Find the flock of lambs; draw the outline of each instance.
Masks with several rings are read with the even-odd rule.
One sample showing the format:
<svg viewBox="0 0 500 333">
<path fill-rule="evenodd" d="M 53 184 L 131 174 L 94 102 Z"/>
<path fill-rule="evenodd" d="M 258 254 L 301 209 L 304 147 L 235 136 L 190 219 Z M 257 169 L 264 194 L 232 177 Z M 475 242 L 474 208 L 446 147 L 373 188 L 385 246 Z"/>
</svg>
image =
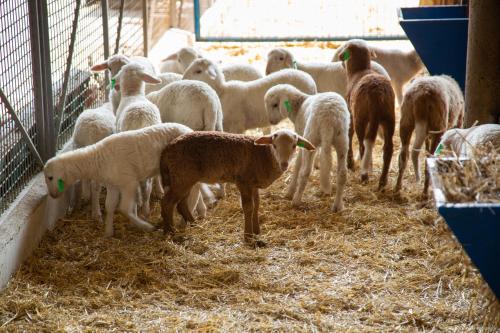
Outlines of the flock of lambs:
<svg viewBox="0 0 500 333">
<path fill-rule="evenodd" d="M 175 206 L 185 221 L 194 221 L 193 214 L 205 217 L 207 206 L 224 196 L 224 182 L 235 183 L 240 192 L 245 221 L 244 240 L 255 247 L 265 245 L 259 238 L 259 189 L 268 187 L 287 170 L 297 147 L 300 147 L 286 195 L 295 205 L 299 205 L 314 163 L 315 153 L 319 151 L 320 184 L 322 192 L 331 194 L 332 145 L 337 155 L 336 195 L 332 207 L 333 213 L 343 210 L 343 195 L 348 169 L 354 170 L 352 139 L 354 132 L 357 136 L 361 161 L 360 180 L 366 182 L 372 170 L 372 151 L 378 133 L 383 140 L 383 166 L 379 183 L 380 190 L 386 186 L 393 149 L 393 137 L 395 129 L 395 98 L 401 106 L 399 174 L 395 188 L 399 192 L 407 163 L 412 132 L 417 132 L 411 154 L 417 181 L 420 177 L 418 156 L 425 141 L 426 151 L 432 153 L 440 143 L 453 149 L 458 154 L 468 154 L 464 146 L 489 140 L 500 146 L 500 125 L 483 125 L 460 131 L 449 128 L 462 127 L 464 111 L 464 99 L 458 84 L 449 76 L 422 76 L 413 80 L 403 93 L 403 87 L 424 68 L 415 51 L 405 52 L 399 50 L 374 48 L 361 40 L 351 40 L 338 49 L 331 63 L 301 63 L 286 49 L 279 48 L 269 51 L 265 76 L 250 65 L 219 65 L 203 57 L 193 48 L 183 48 L 163 61 L 159 74 L 147 58 L 116 55 L 90 68 L 94 71 L 108 71 L 112 75 L 109 102 L 96 109 L 85 110 L 77 120 L 72 138 L 58 155 L 47 162 L 44 169 L 45 179 L 50 195 L 55 198 L 70 190 L 72 205 L 78 205 L 82 196 L 91 196 L 92 218 L 102 220 L 98 198 L 103 184 L 107 190 L 105 204 L 105 236 L 113 236 L 113 215 L 117 207 L 138 227 L 146 231 L 153 231 L 155 227 L 137 214 L 139 205 L 142 217 L 149 217 L 151 192 L 163 198 L 161 203 L 164 232 L 173 232 L 173 213 Z M 295 131 L 283 129 L 270 134 L 270 126 L 275 124 L 288 117 L 294 123 Z M 264 135 L 258 138 L 243 135 L 244 131 L 262 127 Z M 428 178 L 426 174 L 424 194 L 427 190 Z"/>
</svg>

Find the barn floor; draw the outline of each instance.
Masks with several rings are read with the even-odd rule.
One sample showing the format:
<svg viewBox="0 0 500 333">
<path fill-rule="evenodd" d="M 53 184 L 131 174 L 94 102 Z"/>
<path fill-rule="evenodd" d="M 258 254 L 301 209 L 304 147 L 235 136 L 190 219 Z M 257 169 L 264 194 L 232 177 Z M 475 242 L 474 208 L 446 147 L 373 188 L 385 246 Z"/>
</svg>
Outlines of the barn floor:
<svg viewBox="0 0 500 333">
<path fill-rule="evenodd" d="M 0 294 L 0 331 L 83 331 L 135 330 L 258 331 L 445 331 L 449 332 L 494 331 L 500 327 L 500 306 L 429 201 L 420 201 L 421 186 L 414 183 L 412 170 L 407 171 L 403 196 L 395 196 L 391 191 L 396 177 L 399 139 L 396 135 L 389 187 L 383 194 L 376 191 L 381 161 L 381 142 L 376 143 L 374 173 L 367 186 L 359 184 L 358 173 L 349 172 L 344 211 L 337 214 L 330 213 L 332 198 L 319 194 L 318 172 L 314 171 L 304 196 L 305 205 L 296 210 L 283 196 L 290 171 L 261 193 L 262 237 L 268 244 L 267 248 L 251 249 L 242 243 L 243 219 L 235 186 L 228 186 L 228 197 L 209 210 L 207 218 L 186 229 L 182 237 L 164 237 L 161 231 L 147 234 L 136 230 L 121 216 L 116 217 L 116 236 L 110 239 L 103 238 L 103 225 L 89 219 L 86 212 L 80 211 L 60 222 L 55 230 L 46 234 L 39 247 Z M 204 45 L 205 50 L 215 57 L 240 57 L 234 61 L 261 61 L 267 50 L 250 46 L 229 48 Z M 331 57 L 333 44 L 306 44 L 301 52 Z M 160 224 L 159 207 L 156 202 L 152 222 Z"/>
</svg>

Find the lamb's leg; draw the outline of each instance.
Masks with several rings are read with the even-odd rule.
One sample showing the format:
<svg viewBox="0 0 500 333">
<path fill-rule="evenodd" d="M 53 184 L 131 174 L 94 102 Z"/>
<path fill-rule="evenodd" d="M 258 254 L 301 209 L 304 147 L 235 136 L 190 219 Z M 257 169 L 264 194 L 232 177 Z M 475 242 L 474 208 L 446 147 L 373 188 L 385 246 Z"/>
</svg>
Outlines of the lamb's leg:
<svg viewBox="0 0 500 333">
<path fill-rule="evenodd" d="M 194 222 L 194 218 L 190 211 L 188 207 L 188 196 L 186 196 L 178 202 L 177 207 L 177 209 L 179 213 L 183 218 L 185 221 L 190 222 Z"/>
<path fill-rule="evenodd" d="M 255 241 L 253 231 L 253 219 L 254 203 L 252 190 L 248 185 L 238 183 L 237 186 L 240 192 L 242 206 L 244 214 L 245 221 L 244 230 L 244 241 L 250 244 L 255 245 Z"/>
<path fill-rule="evenodd" d="M 442 135 L 443 134 L 434 134 L 431 140 L 430 148 L 429 152 L 434 152 L 436 149 L 441 139 Z M 428 192 L 429 182 L 430 177 L 429 172 L 427 165 L 427 163 L 425 163 L 425 171 L 424 184 L 423 195 L 427 197 Z"/>
<path fill-rule="evenodd" d="M 349 137 L 349 146 L 347 158 L 347 166 L 349 170 L 354 170 L 354 165 L 353 150 L 352 146 L 354 131 L 354 126 L 352 114 L 351 112 L 350 117 L 350 122 L 348 135 Z"/>
<path fill-rule="evenodd" d="M 98 182 L 93 180 L 90 182 L 91 190 L 91 205 L 92 215 L 91 213 L 92 219 L 93 219 L 97 221 L 102 222 L 102 218 L 101 211 L 99 203 L 99 198 L 101 190 L 101 184 Z"/>
<path fill-rule="evenodd" d="M 152 191 L 152 178 L 150 178 L 140 183 L 141 185 L 142 201 L 143 199 L 142 209 L 142 213 L 145 217 L 149 217 L 150 213 L 150 199 Z"/>
<path fill-rule="evenodd" d="M 298 185 L 297 189 L 293 198 L 292 204 L 295 206 L 299 206 L 301 203 L 304 190 L 309 178 L 310 174 L 312 170 L 312 166 L 315 153 L 314 151 L 303 150 L 303 162 L 298 178 Z"/>
<path fill-rule="evenodd" d="M 119 202 L 120 194 L 119 190 L 115 187 L 107 184 L 106 188 L 106 192 L 105 209 L 106 213 L 105 220 L 105 237 L 109 237 L 113 236 L 114 231 L 113 230 L 113 219 L 114 213 L 117 207 Z"/>
<path fill-rule="evenodd" d="M 394 127 L 395 127 L 394 123 L 388 122 L 381 123 L 384 130 L 384 135 L 383 158 L 383 167 L 379 182 L 378 190 L 382 190 L 385 186 L 387 184 L 388 174 L 393 153 L 393 141 Z"/>
<path fill-rule="evenodd" d="M 403 84 L 397 81 L 393 81 L 393 86 L 395 94 L 396 94 L 398 105 L 400 107 L 402 106 L 403 96 Z"/>
<path fill-rule="evenodd" d="M 347 177 L 347 158 L 348 144 L 347 140 L 338 140 L 334 142 L 337 158 L 337 171 L 336 184 L 337 182 L 335 200 L 332 206 L 332 212 L 338 212 L 344 209 L 343 200 L 344 188 L 346 183 Z"/>
<path fill-rule="evenodd" d="M 316 158 L 314 160 L 314 168 L 317 169 L 321 169 L 321 162 L 319 157 L 321 156 L 321 147 L 317 147 L 316 152 Z"/>
<path fill-rule="evenodd" d="M 202 183 L 200 187 L 201 193 L 203 197 L 203 199 L 209 206 L 213 205 L 216 201 L 214 194 L 208 186 L 207 184 L 203 183 Z"/>
<path fill-rule="evenodd" d="M 161 204 L 161 213 L 163 220 L 163 226 L 164 234 L 170 233 L 174 233 L 173 224 L 173 212 L 175 206 L 179 200 L 175 193 L 170 186 L 166 191 L 165 195 L 163 197 Z"/>
<path fill-rule="evenodd" d="M 136 203 L 135 198 L 136 193 L 139 183 L 132 182 L 125 187 L 121 189 L 121 199 L 119 208 L 122 213 L 127 216 L 130 221 L 135 225 L 142 230 L 147 231 L 152 231 L 156 228 L 154 226 L 138 217 L 134 212 L 134 208 Z"/>
<path fill-rule="evenodd" d="M 420 151 L 425 141 L 427 135 L 427 131 L 426 124 L 421 122 L 415 124 L 415 138 L 411 154 L 416 180 L 418 183 L 420 180 L 419 157 Z"/>
<path fill-rule="evenodd" d="M 153 179 L 153 197 L 157 199 L 159 199 L 163 197 L 164 193 L 163 188 L 161 182 L 161 177 L 159 176 L 155 176 Z"/>
<path fill-rule="evenodd" d="M 199 217 L 205 218 L 206 217 L 207 207 L 200 192 L 198 195 L 196 206 L 196 211 Z"/>
<path fill-rule="evenodd" d="M 206 214 L 206 206 L 204 202 L 201 189 L 205 186 L 208 188 L 207 184 L 201 183 L 196 183 L 191 189 L 188 196 L 188 200 L 187 203 L 189 211 L 190 211 L 192 215 L 196 209 L 198 216 L 205 218 Z"/>
<path fill-rule="evenodd" d="M 81 196 L 81 200 L 88 202 L 91 197 L 91 181 L 87 180 L 81 180 L 80 182 L 81 192 L 80 190 Z"/>
<path fill-rule="evenodd" d="M 409 153 L 409 148 L 411 136 L 413 132 L 414 128 L 414 122 L 409 120 L 405 121 L 402 114 L 402 119 L 400 123 L 400 131 L 401 145 L 401 149 L 399 157 L 399 171 L 397 180 L 395 188 L 395 192 L 399 192 L 401 189 L 403 176 L 407 165 Z"/>
<path fill-rule="evenodd" d="M 296 191 L 297 183 L 299 172 L 301 168 L 302 162 L 303 151 L 304 150 L 300 149 L 297 156 L 293 170 L 290 182 L 287 188 L 287 192 L 285 196 L 285 198 L 290 199 L 292 199 Z"/>
<path fill-rule="evenodd" d="M 260 228 L 259 209 L 260 203 L 259 192 L 258 188 L 253 188 L 252 190 L 253 204 L 252 225 L 252 229 L 254 236 L 260 234 Z M 258 247 L 262 247 L 267 246 L 265 242 L 259 239 L 255 240 L 254 246 Z"/>
<path fill-rule="evenodd" d="M 332 187 L 331 178 L 332 157 L 331 150 L 331 146 L 329 140 L 327 143 L 324 139 L 322 142 L 323 144 L 321 148 L 320 155 L 321 162 L 320 173 L 320 187 L 323 193 L 329 195 L 331 192 Z"/>
</svg>

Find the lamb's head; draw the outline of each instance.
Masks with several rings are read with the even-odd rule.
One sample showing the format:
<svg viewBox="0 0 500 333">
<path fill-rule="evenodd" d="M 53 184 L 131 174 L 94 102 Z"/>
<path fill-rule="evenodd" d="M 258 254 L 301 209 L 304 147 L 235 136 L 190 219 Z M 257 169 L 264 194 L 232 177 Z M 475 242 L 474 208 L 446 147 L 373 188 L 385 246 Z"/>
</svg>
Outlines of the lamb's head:
<svg viewBox="0 0 500 333">
<path fill-rule="evenodd" d="M 280 84 L 270 88 L 266 93 L 264 98 L 264 102 L 266 110 L 268 115 L 269 121 L 272 125 L 276 125 L 282 120 L 288 117 L 293 112 L 293 108 L 298 106 L 293 101 L 298 92 L 298 89 L 291 85 L 287 84 Z"/>
<path fill-rule="evenodd" d="M 294 68 L 294 64 L 295 60 L 292 54 L 288 50 L 281 48 L 275 48 L 268 53 L 267 60 L 266 71 L 266 75 L 276 72 L 282 69 L 290 68 Z"/>
<path fill-rule="evenodd" d="M 286 171 L 295 152 L 297 146 L 310 150 L 314 150 L 316 148 L 309 141 L 292 131 L 287 129 L 282 129 L 268 135 L 260 137 L 253 142 L 257 145 L 271 145 L 271 150 L 275 158 L 279 164 L 282 172 Z"/>
<path fill-rule="evenodd" d="M 183 79 L 203 81 L 209 85 L 217 91 L 217 90 L 225 80 L 223 73 L 217 65 L 211 61 L 207 59 L 203 58 L 198 59 L 194 60 L 184 73 Z"/>
<path fill-rule="evenodd" d="M 341 47 L 341 51 L 339 53 L 339 59 L 343 62 L 343 66 L 347 68 L 348 70 L 353 72 L 359 70 L 370 69 L 370 62 L 372 58 L 376 58 L 375 52 L 371 49 L 369 47 L 365 40 L 357 39 L 352 39 L 347 42 Z"/>
<path fill-rule="evenodd" d="M 184 47 L 167 57 L 163 59 L 162 60 L 162 61 L 166 61 L 170 60 L 178 62 L 183 72 L 185 71 L 194 60 L 201 57 L 201 55 L 196 49 L 189 47 Z"/>
<path fill-rule="evenodd" d="M 442 145 L 442 149 L 449 150 L 453 150 L 457 154 L 459 154 L 459 151 L 455 151 L 455 146 L 456 147 L 459 147 L 465 139 L 465 137 L 467 134 L 467 129 L 462 129 L 454 128 L 446 131 L 442 136 L 440 142 L 441 147 Z"/>
<path fill-rule="evenodd" d="M 69 180 L 63 162 L 62 164 L 60 156 L 57 156 L 47 161 L 44 167 L 44 172 L 45 180 L 49 193 L 51 197 L 56 198 L 60 196 L 65 190 L 69 186 L 75 181 Z"/>
<path fill-rule="evenodd" d="M 109 70 L 111 74 L 111 76 L 115 76 L 121 69 L 124 65 L 128 64 L 132 61 L 126 56 L 121 54 L 115 54 L 117 55 L 113 55 L 106 60 L 100 63 L 93 65 L 91 68 L 92 71 L 100 71 Z"/>
<path fill-rule="evenodd" d="M 144 83 L 157 84 L 161 83 L 161 79 L 155 75 L 149 72 L 140 64 L 133 62 L 123 66 L 119 72 L 112 78 L 116 82 L 114 88 L 117 90 L 125 89 L 123 90 L 142 88 L 144 91 Z"/>
</svg>

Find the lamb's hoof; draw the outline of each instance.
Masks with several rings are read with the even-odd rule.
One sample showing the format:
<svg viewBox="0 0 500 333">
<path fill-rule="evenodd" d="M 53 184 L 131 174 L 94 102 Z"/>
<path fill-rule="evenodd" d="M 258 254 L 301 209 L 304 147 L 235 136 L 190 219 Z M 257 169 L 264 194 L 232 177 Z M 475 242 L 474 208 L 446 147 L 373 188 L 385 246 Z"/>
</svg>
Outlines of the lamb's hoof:
<svg viewBox="0 0 500 333">
<path fill-rule="evenodd" d="M 99 223 L 103 223 L 102 215 L 101 214 L 95 215 L 94 213 L 91 217 L 91 218 Z"/>
<path fill-rule="evenodd" d="M 170 226 L 165 226 L 164 224 L 163 229 L 163 231 L 164 235 L 173 234 L 174 234 L 174 229 Z"/>
<path fill-rule="evenodd" d="M 337 213 L 342 211 L 344 208 L 344 207 L 343 203 L 341 203 L 336 205 L 334 204 L 331 209 L 333 213 Z"/>
<path fill-rule="evenodd" d="M 355 164 L 353 159 L 349 159 L 347 162 L 347 168 L 352 171 L 356 170 L 355 169 Z"/>
<path fill-rule="evenodd" d="M 330 186 L 329 188 L 322 188 L 321 190 L 323 194 L 324 195 L 328 196 L 331 195 L 332 190 Z"/>
<path fill-rule="evenodd" d="M 254 247 L 256 248 L 260 248 L 268 246 L 267 245 L 267 243 L 261 240 L 256 240 L 254 243 Z"/>
<path fill-rule="evenodd" d="M 114 233 L 115 232 L 111 229 L 112 230 L 105 230 L 104 236 L 105 238 L 109 238 L 113 237 Z"/>
<path fill-rule="evenodd" d="M 361 174 L 361 183 L 363 184 L 367 184 L 369 179 L 369 178 L 368 174 Z"/>
<path fill-rule="evenodd" d="M 292 201 L 292 206 L 296 208 L 301 207 L 303 204 L 301 200 L 299 199 L 295 199 L 295 197 Z"/>
</svg>

